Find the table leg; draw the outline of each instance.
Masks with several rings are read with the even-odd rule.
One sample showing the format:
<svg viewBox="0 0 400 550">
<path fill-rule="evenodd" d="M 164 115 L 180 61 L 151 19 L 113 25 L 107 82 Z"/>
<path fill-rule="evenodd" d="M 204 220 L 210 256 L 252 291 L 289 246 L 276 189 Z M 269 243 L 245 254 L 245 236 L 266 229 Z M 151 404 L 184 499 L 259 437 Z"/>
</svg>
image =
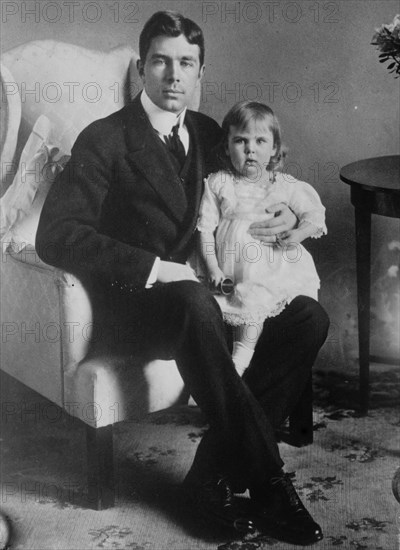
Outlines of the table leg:
<svg viewBox="0 0 400 550">
<path fill-rule="evenodd" d="M 360 412 L 364 415 L 368 413 L 369 395 L 369 363 L 370 359 L 369 355 L 370 349 L 370 282 L 371 278 L 370 273 L 371 249 L 371 213 L 360 208 L 355 207 L 355 212 L 356 234 L 356 253 L 357 275 L 358 322 L 359 354 L 360 378 Z"/>
</svg>

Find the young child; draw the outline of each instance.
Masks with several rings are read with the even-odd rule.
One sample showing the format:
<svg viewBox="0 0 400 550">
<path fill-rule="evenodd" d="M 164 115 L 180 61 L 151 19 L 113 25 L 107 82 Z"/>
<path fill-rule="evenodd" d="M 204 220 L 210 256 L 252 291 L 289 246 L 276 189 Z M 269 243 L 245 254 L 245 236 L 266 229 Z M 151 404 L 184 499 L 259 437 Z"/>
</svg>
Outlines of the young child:
<svg viewBox="0 0 400 550">
<path fill-rule="evenodd" d="M 223 138 L 218 156 L 221 169 L 207 178 L 197 227 L 200 233 L 201 254 L 206 264 L 210 281 L 217 287 L 225 278 L 233 279 L 234 291 L 229 295 L 217 295 L 216 298 L 221 308 L 226 322 L 234 327 L 233 361 L 238 372 L 241 376 L 249 364 L 265 319 L 279 314 L 288 303 L 299 295 L 306 295 L 317 299 L 319 280 L 312 257 L 300 243 L 307 237 L 318 237 L 326 233 L 324 209 L 317 193 L 309 184 L 277 171 L 282 157 L 281 134 L 279 124 L 272 110 L 264 104 L 252 101 L 244 101 L 235 105 L 227 114 L 222 124 Z M 276 243 L 266 244 L 252 238 L 249 228 L 255 222 L 275 217 L 268 209 L 279 203 L 286 203 L 298 218 L 297 228 L 278 235 Z"/>
</svg>

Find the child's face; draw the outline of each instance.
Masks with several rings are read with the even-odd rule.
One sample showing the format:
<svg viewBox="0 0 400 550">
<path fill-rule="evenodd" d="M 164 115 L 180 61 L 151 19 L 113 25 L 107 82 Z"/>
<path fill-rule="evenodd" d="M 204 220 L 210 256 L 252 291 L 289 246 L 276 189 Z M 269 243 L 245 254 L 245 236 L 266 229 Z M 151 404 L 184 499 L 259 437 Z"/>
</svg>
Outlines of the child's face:
<svg viewBox="0 0 400 550">
<path fill-rule="evenodd" d="M 268 121 L 264 120 L 250 120 L 244 129 L 236 126 L 230 126 L 226 151 L 231 161 L 234 168 L 239 174 L 252 180 L 259 178 L 262 175 L 269 164 L 271 158 L 276 152 L 274 145 L 273 135 L 268 126 Z"/>
</svg>

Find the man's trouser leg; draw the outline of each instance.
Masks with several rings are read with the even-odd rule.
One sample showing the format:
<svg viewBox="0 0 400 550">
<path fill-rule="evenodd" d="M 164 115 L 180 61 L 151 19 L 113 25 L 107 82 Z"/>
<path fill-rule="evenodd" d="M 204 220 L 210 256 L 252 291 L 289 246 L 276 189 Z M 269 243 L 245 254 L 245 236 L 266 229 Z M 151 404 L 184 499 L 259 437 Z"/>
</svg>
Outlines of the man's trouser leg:
<svg viewBox="0 0 400 550">
<path fill-rule="evenodd" d="M 274 430 L 289 413 L 301 393 L 316 355 L 326 336 L 327 322 L 326 314 L 316 301 L 305 297 L 296 298 L 280 316 L 267 321 L 256 348 L 255 354 L 244 383 L 234 369 L 225 337 L 225 330 L 220 310 L 209 291 L 197 282 L 183 281 L 158 286 L 141 292 L 123 302 L 124 314 L 139 327 L 136 345 L 140 350 L 147 349 L 152 357 L 168 358 L 175 357 L 180 372 L 188 389 L 206 416 L 210 429 L 200 443 L 192 469 L 200 478 L 216 472 L 233 476 L 246 486 L 268 477 L 283 466 L 275 439 Z"/>
<path fill-rule="evenodd" d="M 259 479 L 269 471 L 275 471 L 282 466 L 273 428 L 255 398 L 236 372 L 232 362 L 225 335 L 225 329 L 220 309 L 209 291 L 197 282 L 183 281 L 156 286 L 132 295 L 120 301 L 119 317 L 129 319 L 129 323 L 137 325 L 138 335 L 135 345 L 138 350 L 148 349 L 149 357 L 170 358 L 174 357 L 186 386 L 205 415 L 210 427 L 199 447 L 194 468 L 199 476 L 208 476 L 213 473 L 229 474 L 238 464 L 245 464 L 248 471 Z"/>
<path fill-rule="evenodd" d="M 261 405 L 264 411 L 275 429 L 279 428 L 295 406 L 303 391 L 317 355 L 326 338 L 329 325 L 329 319 L 320 304 L 311 298 L 304 296 L 299 296 L 292 301 L 279 316 L 265 320 L 263 331 L 257 343 L 256 349 L 250 366 L 244 376 L 244 380 Z"/>
<path fill-rule="evenodd" d="M 321 347 L 325 341 L 329 325 L 329 320 L 326 313 L 319 303 L 309 297 L 299 296 L 292 301 L 279 316 L 266 320 L 251 363 L 244 375 L 243 380 L 261 406 L 270 426 L 275 430 L 279 428 L 295 407 L 309 378 L 312 366 Z M 270 475 L 272 471 L 270 463 L 260 460 L 250 463 L 246 458 L 246 453 L 238 453 L 235 460 L 231 465 L 230 474 L 240 488 L 249 485 L 248 478 L 256 477 L 258 482 L 263 479 L 258 472 L 262 469 L 265 476 Z M 197 460 L 207 456 L 212 445 L 211 433 L 205 436 L 199 446 Z"/>
</svg>

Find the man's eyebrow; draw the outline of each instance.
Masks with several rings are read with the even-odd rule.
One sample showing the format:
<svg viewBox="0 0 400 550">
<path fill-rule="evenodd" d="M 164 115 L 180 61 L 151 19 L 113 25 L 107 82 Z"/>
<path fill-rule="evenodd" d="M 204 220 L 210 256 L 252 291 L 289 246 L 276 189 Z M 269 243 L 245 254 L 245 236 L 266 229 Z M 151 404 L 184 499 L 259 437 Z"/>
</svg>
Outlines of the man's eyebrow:
<svg viewBox="0 0 400 550">
<path fill-rule="evenodd" d="M 152 59 L 157 58 L 165 59 L 170 59 L 170 56 L 160 53 L 154 52 L 151 56 Z M 192 61 L 196 61 L 198 59 L 194 56 L 188 55 L 183 55 L 183 56 L 179 58 L 182 60 Z"/>
<path fill-rule="evenodd" d="M 156 52 L 151 55 L 151 58 L 158 58 L 167 59 L 170 57 L 166 55 L 165 54 L 159 53 Z"/>
</svg>

